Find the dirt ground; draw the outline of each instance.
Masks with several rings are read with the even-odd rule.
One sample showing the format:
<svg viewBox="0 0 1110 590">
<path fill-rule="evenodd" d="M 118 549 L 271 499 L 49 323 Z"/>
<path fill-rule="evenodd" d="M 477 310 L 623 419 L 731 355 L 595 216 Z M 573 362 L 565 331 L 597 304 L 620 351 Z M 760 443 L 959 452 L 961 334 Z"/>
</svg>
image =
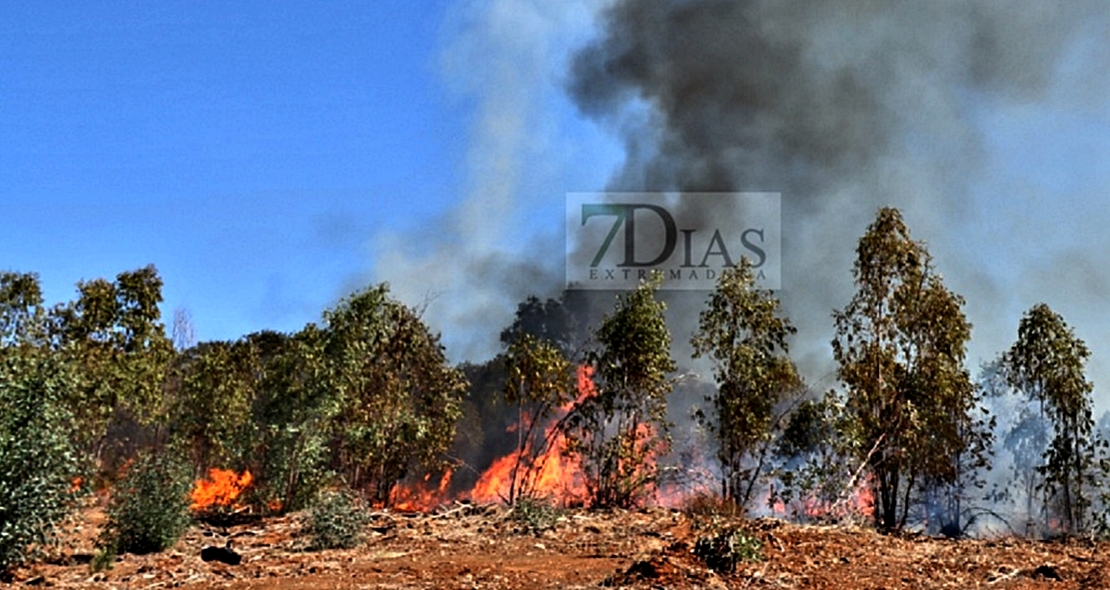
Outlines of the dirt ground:
<svg viewBox="0 0 1110 590">
<path fill-rule="evenodd" d="M 375 511 L 362 546 L 349 550 L 306 551 L 298 514 L 221 527 L 200 523 L 170 550 L 153 556 L 122 555 L 109 571 L 93 574 L 88 565 L 96 532 L 104 514 L 91 508 L 72 547 L 54 561 L 17 570 L 13 585 L 64 588 L 173 588 L 292 589 L 481 588 L 506 589 L 619 587 L 634 588 L 974 588 L 1031 589 L 1110 588 L 1106 543 L 1035 541 L 1011 538 L 959 541 L 918 536 L 886 537 L 864 528 L 841 526 L 803 526 L 770 519 L 709 524 L 705 517 L 692 518 L 679 511 L 657 508 L 638 511 L 564 512 L 543 523 L 539 532 L 504 507 L 455 504 L 426 515 Z M 741 562 L 733 572 L 714 572 L 693 552 L 698 539 L 729 526 L 744 526 L 749 536 L 759 540 L 761 560 Z M 239 566 L 201 560 L 203 547 L 223 546 L 229 539 L 243 560 Z"/>
</svg>

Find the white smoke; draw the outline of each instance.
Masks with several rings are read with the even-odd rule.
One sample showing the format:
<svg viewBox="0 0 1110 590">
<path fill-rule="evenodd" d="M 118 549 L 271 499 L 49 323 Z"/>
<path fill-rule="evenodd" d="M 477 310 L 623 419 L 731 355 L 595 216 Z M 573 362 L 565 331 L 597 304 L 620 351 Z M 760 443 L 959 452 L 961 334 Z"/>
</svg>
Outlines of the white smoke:
<svg viewBox="0 0 1110 590">
<path fill-rule="evenodd" d="M 563 87 L 570 56 L 589 37 L 604 1 L 592 0 L 553 2 L 542 0 L 470 0 L 452 9 L 445 25 L 441 67 L 447 86 L 473 111 L 465 159 L 465 195 L 446 220 L 416 235 L 391 233 L 378 235 L 374 246 L 375 280 L 388 281 L 397 297 L 413 305 L 428 303 L 424 319 L 436 329 L 442 330 L 449 354 L 454 360 L 488 358 L 497 349 L 500 330 L 511 322 L 517 304 L 528 295 L 557 296 L 562 284 L 561 209 L 550 208 L 552 201 L 561 205 L 566 179 L 567 154 L 577 147 L 560 126 L 558 112 L 570 110 Z"/>
</svg>

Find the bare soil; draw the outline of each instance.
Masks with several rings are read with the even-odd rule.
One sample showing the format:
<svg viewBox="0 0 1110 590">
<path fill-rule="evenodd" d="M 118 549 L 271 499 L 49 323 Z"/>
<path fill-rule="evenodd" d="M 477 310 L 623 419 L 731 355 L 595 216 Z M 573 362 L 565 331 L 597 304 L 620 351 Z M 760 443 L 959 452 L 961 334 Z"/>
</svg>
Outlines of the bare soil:
<svg viewBox="0 0 1110 590">
<path fill-rule="evenodd" d="M 428 515 L 375 511 L 362 546 L 349 550 L 307 551 L 298 514 L 221 527 L 203 524 L 194 527 L 170 550 L 156 555 L 122 555 L 108 572 L 92 573 L 87 563 L 104 513 L 91 507 L 70 548 L 53 560 L 18 570 L 12 584 L 68 588 L 266 588 L 291 589 L 482 588 L 505 589 L 620 587 L 631 588 L 974 588 L 1033 589 L 1110 588 L 1107 544 L 1073 540 L 1048 542 L 1013 538 L 950 540 L 919 536 L 884 536 L 865 528 L 844 526 L 804 526 L 771 519 L 714 523 L 666 508 L 601 512 L 571 511 L 560 514 L 550 528 L 537 532 L 504 507 L 455 504 Z M 761 543 L 761 560 L 741 562 L 733 572 L 714 572 L 692 552 L 698 538 L 727 526 L 742 526 Z M 228 540 L 243 559 L 239 566 L 201 560 L 203 547 L 224 546 Z"/>
</svg>

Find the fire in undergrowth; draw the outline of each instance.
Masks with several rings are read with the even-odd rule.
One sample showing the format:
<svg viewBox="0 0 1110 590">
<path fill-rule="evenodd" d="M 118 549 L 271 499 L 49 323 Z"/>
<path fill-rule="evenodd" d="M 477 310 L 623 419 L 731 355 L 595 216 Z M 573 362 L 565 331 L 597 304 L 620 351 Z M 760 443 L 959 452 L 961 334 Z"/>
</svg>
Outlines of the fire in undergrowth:
<svg viewBox="0 0 1110 590">
<path fill-rule="evenodd" d="M 554 410 L 545 424 L 535 424 L 532 414 L 524 413 L 520 422 L 508 430 L 513 433 L 533 433 L 515 450 L 493 461 L 469 491 L 450 494 L 452 472 L 448 470 L 436 484 L 430 474 L 414 484 L 395 486 L 390 494 L 390 504 L 396 509 L 408 511 L 424 511 L 456 499 L 484 503 L 511 502 L 524 497 L 542 498 L 560 505 L 581 505 L 586 501 L 586 486 L 580 463 L 576 458 L 567 453 L 567 440 L 561 429 L 561 421 L 581 401 L 596 394 L 596 387 L 592 379 L 593 367 L 583 364 L 576 371 L 577 398 Z"/>
<path fill-rule="evenodd" d="M 432 486 L 432 474 L 428 472 L 418 484 L 410 486 L 395 485 L 389 495 L 389 505 L 395 509 L 407 512 L 427 511 L 447 501 L 447 491 L 453 474 L 452 470 L 447 470 L 436 485 Z"/>
<path fill-rule="evenodd" d="M 192 503 L 190 508 L 195 511 L 206 511 L 221 508 L 231 508 L 236 509 L 242 506 L 236 501 L 251 484 L 254 479 L 249 471 L 245 471 L 241 474 L 237 474 L 233 471 L 214 468 L 209 470 L 207 478 L 199 480 L 195 483 L 191 495 Z"/>
</svg>

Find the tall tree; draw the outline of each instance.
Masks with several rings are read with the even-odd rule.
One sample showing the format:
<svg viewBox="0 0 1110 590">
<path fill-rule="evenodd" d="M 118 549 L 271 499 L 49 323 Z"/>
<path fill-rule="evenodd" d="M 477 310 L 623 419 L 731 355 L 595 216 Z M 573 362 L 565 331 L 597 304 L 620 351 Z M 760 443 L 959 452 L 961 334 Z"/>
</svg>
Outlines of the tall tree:
<svg viewBox="0 0 1110 590">
<path fill-rule="evenodd" d="M 596 393 L 579 402 L 568 418 L 568 441 L 570 449 L 581 457 L 588 492 L 594 505 L 628 507 L 641 502 L 657 483 L 658 473 L 656 460 L 670 446 L 669 425 L 666 418 L 667 398 L 673 388 L 672 374 L 676 365 L 670 354 L 671 338 L 664 316 L 665 304 L 654 297 L 662 278 L 656 276 L 653 280 L 644 282 L 635 290 L 618 297 L 615 311 L 604 319 L 595 336 L 600 348 L 589 353 L 590 363 L 595 369 Z"/>
<path fill-rule="evenodd" d="M 1031 401 L 1040 404 L 1041 412 L 1050 419 L 1054 435 L 1044 455 L 1040 470 L 1044 477 L 1045 490 L 1056 502 L 1066 533 L 1073 534 L 1084 531 L 1090 523 L 1091 489 L 1096 483 L 1097 443 L 1092 437 L 1094 424 L 1091 399 L 1092 385 L 1085 377 L 1085 364 L 1090 354 L 1084 342 L 1075 336 L 1062 317 L 1042 302 L 1030 309 L 1019 323 L 1017 340 L 1005 355 L 1008 380 L 1012 386 L 1024 392 Z"/>
<path fill-rule="evenodd" d="M 0 346 L 18 345 L 23 346 L 43 346 L 46 335 L 46 317 L 38 275 L 30 273 L 2 272 L 0 276 Z"/>
<path fill-rule="evenodd" d="M 794 366 L 788 357 L 788 337 L 797 331 L 782 314 L 779 300 L 769 291 L 757 288 L 751 262 L 745 256 L 738 266 L 724 270 L 700 317 L 699 328 L 691 340 L 695 357 L 709 356 L 719 390 L 708 399 L 713 408 L 712 416 L 700 416 L 713 429 L 718 445 L 717 454 L 722 470 L 722 495 L 746 508 L 750 504 L 755 484 L 761 473 L 771 437 L 774 409 L 791 391 L 796 391 L 801 384 Z"/>
<path fill-rule="evenodd" d="M 186 449 L 194 467 L 202 471 L 212 467 L 229 468 L 242 468 L 237 463 L 243 449 L 242 438 L 249 434 L 251 419 L 251 406 L 259 388 L 256 378 L 257 359 L 247 339 L 234 342 L 204 342 L 179 352 L 171 364 L 166 386 L 169 433 L 173 440 Z"/>
<path fill-rule="evenodd" d="M 334 428 L 334 420 L 341 410 L 339 395 L 329 384 L 329 372 L 325 350 L 327 341 L 325 331 L 315 324 L 309 324 L 293 335 L 264 331 L 245 337 L 256 389 L 251 403 L 253 431 L 245 455 L 263 501 L 288 511 L 303 508 L 330 477 L 331 450 L 329 444 Z"/>
<path fill-rule="evenodd" d="M 507 377 L 503 394 L 507 406 L 517 410 L 515 459 L 510 470 L 506 501 L 513 506 L 519 499 L 533 497 L 539 477 L 543 471 L 551 449 L 562 431 L 560 422 L 548 428 L 558 409 L 575 400 L 575 378 L 572 364 L 555 344 L 524 333 L 510 345 L 505 355 Z"/>
<path fill-rule="evenodd" d="M 934 270 L 925 245 L 913 240 L 899 210 L 884 207 L 858 243 L 853 271 L 857 292 L 845 308 L 834 313 L 836 336 L 832 343 L 840 379 L 848 388 L 847 406 L 856 458 L 866 464 L 875 501 L 874 516 L 877 527 L 887 532 L 904 527 L 915 488 L 925 483 L 935 485 L 956 482 L 961 464 L 951 459 L 975 449 L 968 435 L 975 422 L 972 414 L 977 402 L 976 391 L 963 364 L 971 328 L 962 311 L 963 298 L 949 291 Z"/>
<path fill-rule="evenodd" d="M 416 466 L 432 467 L 451 444 L 460 412 L 460 400 L 466 384 L 461 372 L 449 365 L 439 340 L 412 309 L 389 297 L 388 286 L 383 284 L 357 293 L 343 300 L 335 309 L 325 312 L 325 350 L 328 366 L 328 386 L 338 393 L 341 405 L 337 432 L 344 468 L 351 483 L 368 488 L 380 500 L 385 500 L 394 484 Z"/>
<path fill-rule="evenodd" d="M 52 319 L 55 342 L 63 355 L 76 369 L 79 383 L 68 403 L 76 415 L 81 446 L 98 458 L 110 423 L 120 410 L 142 423 L 150 423 L 157 417 L 162 401 L 162 386 L 173 351 L 161 320 L 160 310 L 162 281 L 153 265 L 136 270 L 120 273 L 114 282 L 98 279 L 78 284 L 79 297 L 73 302 L 55 307 Z"/>
</svg>

